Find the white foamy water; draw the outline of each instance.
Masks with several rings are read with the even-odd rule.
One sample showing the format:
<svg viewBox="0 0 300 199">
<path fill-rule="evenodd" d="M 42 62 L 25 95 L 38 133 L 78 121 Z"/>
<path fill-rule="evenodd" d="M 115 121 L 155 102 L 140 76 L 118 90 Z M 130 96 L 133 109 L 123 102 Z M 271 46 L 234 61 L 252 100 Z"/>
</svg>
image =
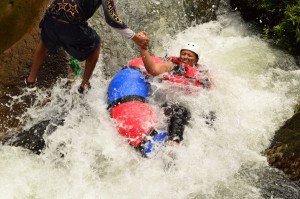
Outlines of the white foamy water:
<svg viewBox="0 0 300 199">
<path fill-rule="evenodd" d="M 40 102 L 51 101 L 44 106 L 38 103 L 29 109 L 26 115 L 28 122 L 25 128 L 29 128 L 34 124 L 45 119 L 64 118 L 64 124 L 51 134 L 46 136 L 47 148 L 38 156 L 20 148 L 5 146 L 0 147 L 0 199 L 108 199 L 112 198 L 119 199 L 151 198 L 168 199 L 211 198 L 219 199 L 228 198 L 263 198 L 261 188 L 255 181 L 260 175 L 260 170 L 268 166 L 265 156 L 260 153 L 267 148 L 274 133 L 293 113 L 293 107 L 299 97 L 300 75 L 292 58 L 280 51 L 272 48 L 253 34 L 236 16 L 222 16 L 216 21 L 190 28 L 173 38 L 164 38 L 165 52 L 155 52 L 163 57 L 166 52 L 171 55 L 178 55 L 180 47 L 186 41 L 193 41 L 202 47 L 200 63 L 210 71 L 215 85 L 210 91 L 202 91 L 198 96 L 181 96 L 179 100 L 186 102 L 192 113 L 191 123 L 186 129 L 181 146 L 176 149 L 177 157 L 174 168 L 165 171 L 163 159 L 146 159 L 131 148 L 115 129 L 106 108 L 106 92 L 109 80 L 104 80 L 101 70 L 101 60 L 97 66 L 96 71 L 91 81 L 93 88 L 86 96 L 81 97 L 75 92 L 81 80 L 75 80 L 70 89 L 64 87 L 67 80 L 61 79 L 48 96 L 44 90 L 39 91 L 38 98 Z M 217 117 L 212 128 L 207 125 L 203 115 L 213 110 Z"/>
</svg>

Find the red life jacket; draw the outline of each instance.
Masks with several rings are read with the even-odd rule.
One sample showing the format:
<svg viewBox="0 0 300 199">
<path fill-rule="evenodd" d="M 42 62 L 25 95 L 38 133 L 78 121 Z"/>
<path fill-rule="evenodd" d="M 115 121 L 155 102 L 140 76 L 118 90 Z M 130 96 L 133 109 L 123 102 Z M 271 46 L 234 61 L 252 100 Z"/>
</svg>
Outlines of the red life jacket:
<svg viewBox="0 0 300 199">
<path fill-rule="evenodd" d="M 163 79 L 171 82 L 178 83 L 185 85 L 191 85 L 193 86 L 207 88 L 205 89 L 211 88 L 211 81 L 209 76 L 208 71 L 202 70 L 198 70 L 202 67 L 198 64 L 196 65 L 198 69 L 197 69 L 191 66 L 180 61 L 178 57 L 172 56 L 167 58 L 172 61 L 175 65 L 175 66 L 171 72 L 171 74 L 167 74 L 163 76 Z M 137 68 L 143 72 L 147 76 L 151 76 L 147 71 L 145 68 L 144 64 L 141 57 L 140 57 L 130 61 L 125 65 L 128 67 L 132 67 Z M 152 61 L 153 59 L 154 63 L 158 63 L 163 61 L 163 59 L 159 57 L 152 56 Z"/>
<path fill-rule="evenodd" d="M 181 83 L 179 84 L 198 86 L 196 87 L 210 88 L 211 86 L 210 78 L 208 77 L 208 73 L 207 71 L 199 70 L 191 66 L 180 61 L 178 57 L 172 57 L 174 56 L 170 57 L 169 56 L 169 60 L 173 62 L 175 65 L 172 71 L 171 70 L 171 74 L 166 75 L 165 74 L 163 79 L 166 80 L 176 83 Z M 196 64 L 197 68 L 198 68 L 202 67 L 198 64 L 197 65 Z"/>
</svg>

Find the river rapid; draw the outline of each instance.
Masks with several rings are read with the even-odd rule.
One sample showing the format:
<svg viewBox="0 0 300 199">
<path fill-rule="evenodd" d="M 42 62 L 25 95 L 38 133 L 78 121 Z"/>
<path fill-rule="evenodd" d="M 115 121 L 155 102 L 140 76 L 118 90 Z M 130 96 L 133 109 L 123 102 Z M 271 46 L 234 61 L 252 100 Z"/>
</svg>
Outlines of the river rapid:
<svg viewBox="0 0 300 199">
<path fill-rule="evenodd" d="M 60 79 L 51 90 L 39 90 L 32 105 L 20 119 L 25 123 L 24 129 L 29 129 L 35 124 L 48 119 L 57 125 L 56 121 L 64 121 L 50 134 L 45 133 L 47 147 L 40 155 L 36 155 L 25 149 L 18 147 L 0 146 L 0 199 L 7 199 L 128 199 L 147 198 L 172 199 L 226 199 L 295 198 L 300 198 L 300 189 L 298 185 L 286 179 L 280 171 L 269 167 L 263 152 L 269 145 L 276 130 L 289 118 L 293 115 L 293 109 L 300 95 L 300 73 L 293 57 L 282 51 L 272 47 L 258 36 L 251 24 L 246 24 L 239 15 L 228 11 L 219 15 L 217 20 L 191 27 L 173 36 L 168 35 L 162 38 L 160 47 L 151 51 L 158 56 L 177 55 L 181 47 L 187 40 L 201 45 L 200 64 L 210 71 L 214 85 L 210 91 L 204 90 L 197 95 L 179 95 L 178 100 L 185 102 L 192 112 L 192 119 L 184 134 L 184 140 L 179 147 L 169 149 L 176 153 L 175 165 L 166 169 L 166 159 L 158 157 L 151 159 L 142 158 L 117 132 L 106 108 L 106 92 L 110 79 L 104 78 L 103 63 L 100 59 L 91 80 L 92 88 L 84 97 L 77 94 L 80 78 L 74 80 L 70 84 L 68 79 Z M 212 126 L 206 125 L 205 115 L 213 110 L 217 116 Z M 13 97 L 15 101 L 19 101 L 29 93 L 24 92 L 22 95 Z"/>
</svg>

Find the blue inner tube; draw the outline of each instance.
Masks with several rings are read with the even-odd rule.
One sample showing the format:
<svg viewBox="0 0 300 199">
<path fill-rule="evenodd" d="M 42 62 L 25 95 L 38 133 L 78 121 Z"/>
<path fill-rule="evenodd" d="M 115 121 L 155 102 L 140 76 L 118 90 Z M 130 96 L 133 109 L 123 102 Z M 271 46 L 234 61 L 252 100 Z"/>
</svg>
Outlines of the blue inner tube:
<svg viewBox="0 0 300 199">
<path fill-rule="evenodd" d="M 146 77 L 141 71 L 131 68 L 124 68 L 124 69 L 117 73 L 111 81 L 109 85 L 107 95 L 108 93 L 108 104 L 111 104 L 116 101 L 126 97 L 129 96 L 139 96 L 145 99 L 148 95 L 149 88 L 149 84 L 146 79 Z"/>
</svg>

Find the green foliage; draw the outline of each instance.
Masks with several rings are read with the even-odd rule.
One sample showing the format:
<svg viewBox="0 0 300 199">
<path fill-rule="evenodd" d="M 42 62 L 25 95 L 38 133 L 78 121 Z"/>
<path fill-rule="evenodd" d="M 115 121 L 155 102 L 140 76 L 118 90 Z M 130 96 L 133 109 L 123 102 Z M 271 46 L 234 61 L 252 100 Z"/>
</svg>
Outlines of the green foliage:
<svg viewBox="0 0 300 199">
<path fill-rule="evenodd" d="M 264 34 L 265 38 L 269 38 L 274 39 L 275 43 L 282 47 L 283 47 L 291 51 L 300 51 L 300 1 L 298 0 L 249 0 L 248 5 L 255 8 L 259 11 L 260 15 L 259 18 L 263 25 L 264 23 Z"/>
</svg>

